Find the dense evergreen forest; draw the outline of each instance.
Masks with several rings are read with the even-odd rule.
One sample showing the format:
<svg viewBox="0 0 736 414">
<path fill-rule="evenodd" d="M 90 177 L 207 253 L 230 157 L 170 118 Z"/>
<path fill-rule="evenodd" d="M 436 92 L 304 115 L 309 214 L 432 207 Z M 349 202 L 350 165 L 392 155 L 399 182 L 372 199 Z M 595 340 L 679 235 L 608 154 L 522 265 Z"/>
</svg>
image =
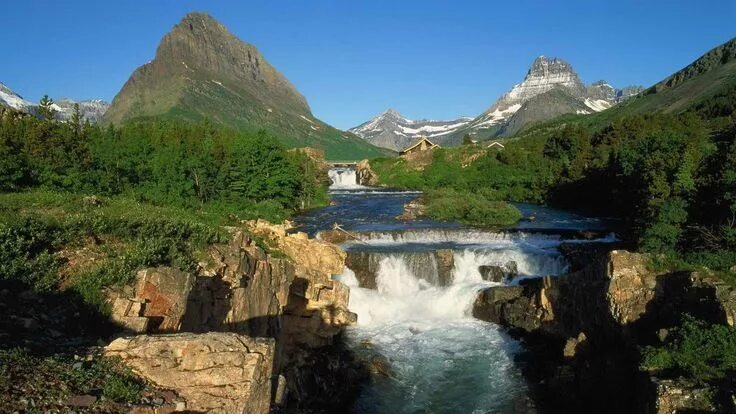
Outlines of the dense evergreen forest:
<svg viewBox="0 0 736 414">
<path fill-rule="evenodd" d="M 210 210 L 245 218 L 264 217 L 275 219 L 283 218 L 296 209 L 311 207 L 327 201 L 326 189 L 319 170 L 320 166 L 303 152 L 286 150 L 275 138 L 265 133 L 240 133 L 218 127 L 207 121 L 199 124 L 165 121 L 129 123 L 119 128 L 99 126 L 81 122 L 80 116 L 67 122 L 39 119 L 0 107 L 0 164 L 4 173 L 0 176 L 0 191 L 6 192 L 35 188 L 109 196 L 122 195 L 139 201 L 153 204 Z"/>
</svg>

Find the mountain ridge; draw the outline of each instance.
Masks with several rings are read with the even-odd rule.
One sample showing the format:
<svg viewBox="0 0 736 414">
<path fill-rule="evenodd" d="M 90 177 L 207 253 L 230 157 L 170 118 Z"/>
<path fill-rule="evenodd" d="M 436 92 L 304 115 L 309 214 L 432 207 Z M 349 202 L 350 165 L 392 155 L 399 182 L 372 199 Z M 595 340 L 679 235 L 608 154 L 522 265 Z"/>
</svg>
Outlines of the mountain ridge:
<svg viewBox="0 0 736 414">
<path fill-rule="evenodd" d="M 496 137 L 506 137 L 533 123 L 547 120 L 566 113 L 592 113 L 607 109 L 639 93 L 644 88 L 638 87 L 615 88 L 605 81 L 598 81 L 586 86 L 569 63 L 560 58 L 539 56 L 532 62 L 523 80 L 501 96 L 487 109 L 476 117 L 469 120 L 465 118 L 445 121 L 432 121 L 443 130 L 439 131 L 422 130 L 414 134 L 406 134 L 408 128 L 414 125 L 420 125 L 420 121 L 407 120 L 403 123 L 385 116 L 391 110 L 348 130 L 376 145 L 394 149 L 401 149 L 422 136 L 426 136 L 442 145 L 459 145 L 467 133 L 475 139 L 480 140 Z M 555 108 L 549 108 L 549 105 L 559 105 Z M 554 89 L 562 92 L 550 93 Z M 519 112 L 523 108 L 523 114 Z"/>
<path fill-rule="evenodd" d="M 136 69 L 114 99 L 104 118 L 106 122 L 117 124 L 137 119 L 170 118 L 195 122 L 208 119 L 225 126 L 241 130 L 266 130 L 272 133 L 285 145 L 291 147 L 313 146 L 324 150 L 330 159 L 353 159 L 387 154 L 350 133 L 339 131 L 313 116 L 306 99 L 289 80 L 267 61 L 256 47 L 241 40 L 207 13 L 189 13 L 161 39 L 154 59 Z"/>
<path fill-rule="evenodd" d="M 105 101 L 100 99 L 93 99 L 77 101 L 69 98 L 61 98 L 50 105 L 55 112 L 55 118 L 64 121 L 71 119 L 74 109 L 74 104 L 79 104 L 81 114 L 83 119 L 92 123 L 99 122 L 110 104 Z M 25 99 L 2 82 L 0 82 L 0 105 L 9 107 L 17 110 L 23 112 L 38 116 L 38 105 Z"/>
</svg>

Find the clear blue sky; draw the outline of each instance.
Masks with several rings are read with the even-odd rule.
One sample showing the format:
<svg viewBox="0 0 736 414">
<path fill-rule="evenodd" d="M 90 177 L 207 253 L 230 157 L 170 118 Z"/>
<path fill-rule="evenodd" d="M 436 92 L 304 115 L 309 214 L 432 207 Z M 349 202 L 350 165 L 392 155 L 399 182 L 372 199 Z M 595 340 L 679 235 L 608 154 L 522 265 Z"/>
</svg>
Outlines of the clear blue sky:
<svg viewBox="0 0 736 414">
<path fill-rule="evenodd" d="M 603 78 L 616 86 L 631 84 L 650 85 L 685 65 L 709 49 L 736 36 L 736 1 L 633 0 L 602 1 L 409 1 L 293 0 L 225 1 L 150 0 L 130 1 L 24 1 L 4 3 L 0 29 L 0 80 L 29 100 L 37 101 L 45 92 L 54 97 L 112 99 L 135 68 L 153 58 L 160 38 L 189 11 L 207 11 L 240 38 L 257 46 L 269 61 L 290 79 L 308 100 L 315 115 L 340 129 L 354 126 L 392 106 L 407 117 L 443 119 L 478 115 L 515 83 L 520 81 L 536 55 L 558 56 L 570 62 L 586 83 Z"/>
</svg>

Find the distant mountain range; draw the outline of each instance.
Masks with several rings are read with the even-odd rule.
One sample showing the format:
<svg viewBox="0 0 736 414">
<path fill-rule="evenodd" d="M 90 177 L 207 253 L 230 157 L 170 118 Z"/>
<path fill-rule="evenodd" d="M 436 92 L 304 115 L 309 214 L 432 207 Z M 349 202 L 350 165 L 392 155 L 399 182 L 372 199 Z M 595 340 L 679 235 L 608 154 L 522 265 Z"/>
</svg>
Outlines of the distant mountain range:
<svg viewBox="0 0 736 414">
<path fill-rule="evenodd" d="M 393 110 L 388 110 L 375 118 L 349 130 L 375 145 L 398 150 L 414 142 L 421 136 L 425 136 L 442 145 L 455 145 L 461 143 L 464 135 L 469 134 L 475 139 L 510 136 L 529 124 L 550 119 L 566 113 L 586 114 L 604 110 L 642 91 L 642 87 L 615 88 L 604 81 L 599 81 L 587 86 L 581 80 L 570 64 L 558 58 L 549 58 L 542 56 L 535 59 L 522 82 L 514 86 L 486 111 L 474 118 L 461 118 L 449 121 L 413 121 L 405 118 Z"/>
<path fill-rule="evenodd" d="M 57 119 L 66 121 L 71 118 L 73 113 L 75 103 L 79 104 L 81 113 L 84 119 L 94 123 L 99 122 L 110 104 L 102 100 L 90 100 L 76 101 L 66 98 L 62 98 L 53 102 L 52 107 L 56 112 Z M 38 113 L 38 105 L 25 99 L 0 81 L 0 105 L 10 107 L 23 112 L 29 113 L 34 115 Z"/>
<path fill-rule="evenodd" d="M 105 120 L 116 124 L 135 119 L 166 118 L 197 121 L 207 118 L 219 124 L 242 130 L 268 130 L 289 147 L 314 147 L 323 149 L 329 159 L 352 159 L 387 155 L 387 151 L 377 148 L 349 132 L 341 131 L 316 118 L 312 113 L 306 100 L 292 84 L 263 57 L 256 47 L 242 41 L 228 31 L 224 26 L 207 14 L 191 13 L 162 38 L 154 59 L 135 70 L 113 101 L 105 116 Z"/>
<path fill-rule="evenodd" d="M 607 120 L 621 114 L 655 111 L 683 111 L 692 104 L 736 85 L 736 39 L 714 48 L 691 64 L 648 89 L 635 86 L 617 88 L 602 80 L 585 85 L 570 64 L 561 59 L 541 56 L 535 59 L 522 82 L 514 86 L 485 111 L 475 117 L 462 117 L 452 120 L 411 120 L 391 109 L 348 131 L 341 131 L 316 118 L 304 97 L 285 77 L 266 61 L 255 46 L 242 42 L 208 14 L 190 13 L 161 39 L 154 59 L 135 70 L 111 104 L 98 100 L 77 101 L 61 98 L 53 104 L 60 120 L 70 119 L 75 102 L 80 105 L 84 118 L 92 122 L 109 122 L 117 124 L 133 120 L 166 119 L 200 121 L 206 118 L 218 124 L 240 130 L 267 130 L 289 147 L 311 146 L 325 150 L 328 159 L 347 160 L 387 155 L 389 150 L 402 150 L 423 135 L 441 145 L 459 145 L 466 134 L 477 140 L 509 137 L 533 126 L 566 114 L 585 115 L 585 119 Z M 37 115 L 38 104 L 28 101 L 0 82 L 0 105 Z"/>
</svg>

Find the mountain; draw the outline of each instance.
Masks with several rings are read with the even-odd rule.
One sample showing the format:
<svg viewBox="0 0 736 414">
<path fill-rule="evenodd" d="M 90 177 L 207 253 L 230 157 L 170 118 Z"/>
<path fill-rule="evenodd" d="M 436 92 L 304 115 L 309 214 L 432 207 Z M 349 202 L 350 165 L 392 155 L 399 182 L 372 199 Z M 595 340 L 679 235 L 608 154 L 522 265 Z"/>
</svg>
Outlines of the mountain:
<svg viewBox="0 0 736 414">
<path fill-rule="evenodd" d="M 633 96 L 643 88 L 629 87 L 622 89 L 615 88 L 605 81 L 599 81 L 586 86 L 581 80 L 571 65 L 562 59 L 541 56 L 535 59 L 522 82 L 515 85 L 485 112 L 468 124 L 469 131 L 459 131 L 463 133 L 469 132 L 481 138 L 500 136 L 504 137 L 512 135 L 524 127 L 533 123 L 544 121 L 568 113 L 585 114 L 602 111 Z M 549 93 L 554 90 L 559 92 Z"/>
<path fill-rule="evenodd" d="M 598 81 L 586 86 L 581 80 L 570 64 L 561 59 L 541 56 L 534 60 L 522 82 L 515 85 L 482 114 L 472 119 L 465 118 L 449 121 L 413 121 L 404 118 L 394 111 L 390 110 L 369 121 L 351 129 L 352 132 L 377 146 L 394 149 L 402 148 L 415 141 L 420 136 L 424 135 L 441 145 L 459 145 L 467 133 L 479 140 L 495 137 L 506 137 L 514 134 L 526 126 L 551 119 L 564 114 L 589 114 L 607 109 L 641 92 L 643 88 L 634 86 L 618 89 L 603 81 Z"/>
<path fill-rule="evenodd" d="M 372 144 L 381 147 L 399 151 L 415 143 L 420 137 L 425 136 L 431 140 L 441 142 L 443 136 L 450 134 L 470 122 L 472 118 L 461 118 L 450 121 L 422 120 L 411 120 L 404 117 L 393 109 L 389 109 L 371 120 L 349 130 Z"/>
<path fill-rule="evenodd" d="M 736 88 L 736 37 L 712 49 L 688 65 L 654 85 L 648 88 L 634 99 L 628 100 L 625 105 L 618 106 L 616 113 L 640 113 L 652 111 L 678 112 L 683 111 L 695 103 L 726 92 L 731 88 Z"/>
<path fill-rule="evenodd" d="M 4 84 L 0 82 L 0 105 L 10 107 L 17 110 L 24 112 L 31 112 L 33 107 L 36 106 L 32 102 L 25 100 L 23 97 L 16 93 Z"/>
<path fill-rule="evenodd" d="M 74 109 L 74 104 L 79 104 L 80 109 L 83 119 L 87 120 L 91 123 L 95 123 L 100 122 L 103 118 L 103 116 L 110 105 L 108 102 L 99 99 L 91 100 L 75 101 L 68 98 L 63 98 L 55 101 L 52 107 L 57 111 L 56 118 L 63 120 L 67 120 L 71 119 Z"/>
<path fill-rule="evenodd" d="M 353 159 L 387 154 L 350 133 L 340 131 L 315 118 L 306 100 L 293 85 L 264 58 L 256 47 L 240 40 L 211 16 L 201 13 L 189 13 L 161 40 L 154 59 L 135 70 L 113 101 L 105 116 L 106 122 L 119 123 L 134 119 L 167 118 L 196 121 L 207 118 L 219 124 L 242 130 L 256 130 L 265 129 L 277 136 L 286 145 L 292 147 L 310 146 L 325 149 L 328 159 Z"/>
<path fill-rule="evenodd" d="M 56 112 L 56 119 L 64 121 L 69 120 L 72 116 L 75 102 L 79 104 L 82 117 L 92 123 L 99 122 L 110 104 L 102 100 L 91 100 L 75 101 L 67 98 L 63 98 L 52 103 L 52 107 Z M 0 105 L 7 106 L 26 113 L 37 115 L 37 111 L 38 105 L 25 99 L 4 84 L 0 82 Z"/>
</svg>

